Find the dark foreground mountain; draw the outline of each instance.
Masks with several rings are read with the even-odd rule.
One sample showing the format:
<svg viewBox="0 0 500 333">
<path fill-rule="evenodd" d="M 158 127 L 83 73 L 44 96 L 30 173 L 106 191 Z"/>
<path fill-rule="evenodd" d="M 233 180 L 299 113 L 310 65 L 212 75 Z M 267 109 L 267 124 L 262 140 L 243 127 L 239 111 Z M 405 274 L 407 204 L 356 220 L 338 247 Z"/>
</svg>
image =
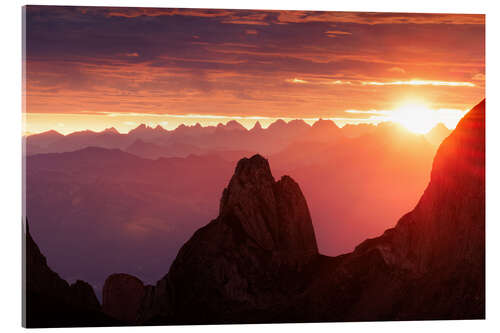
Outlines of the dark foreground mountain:
<svg viewBox="0 0 500 333">
<path fill-rule="evenodd" d="M 86 282 L 79 280 L 70 285 L 56 273 L 50 269 L 44 256 L 30 235 L 28 224 L 26 224 L 26 231 L 23 244 L 25 269 L 25 281 L 23 293 L 24 297 L 23 324 L 27 328 L 85 326 L 103 326 L 124 324 L 103 314 L 99 303 L 92 287 Z"/>
<path fill-rule="evenodd" d="M 146 324 L 250 323 L 267 322 L 450 319 L 479 319 L 485 316 L 485 237 L 484 233 L 485 209 L 484 137 L 485 101 L 475 107 L 461 120 L 456 129 L 441 145 L 434 160 L 430 183 L 414 210 L 402 217 L 395 227 L 386 231 L 382 236 L 362 242 L 352 253 L 336 257 L 319 255 L 306 202 L 297 183 L 287 176 L 276 182 L 272 176 L 267 160 L 257 155 L 240 161 L 232 178 L 222 197 L 218 217 L 195 233 L 179 252 L 167 275 L 154 286 L 144 286 L 137 282 L 129 291 L 131 296 L 143 295 L 140 301 L 134 300 L 137 313 L 126 315 L 133 323 Z M 114 300 L 127 300 L 127 289 L 122 288 L 131 277 L 127 276 L 109 280 L 107 290 L 119 290 L 104 294 L 104 302 L 119 304 L 109 311 L 122 319 L 129 308 Z"/>
</svg>

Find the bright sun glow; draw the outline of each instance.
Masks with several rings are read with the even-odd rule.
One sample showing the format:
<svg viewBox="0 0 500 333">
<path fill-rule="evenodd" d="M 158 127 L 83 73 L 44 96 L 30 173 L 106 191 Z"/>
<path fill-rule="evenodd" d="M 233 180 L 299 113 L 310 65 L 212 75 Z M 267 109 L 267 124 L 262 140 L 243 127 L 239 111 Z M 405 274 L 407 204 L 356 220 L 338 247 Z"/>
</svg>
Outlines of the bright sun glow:
<svg viewBox="0 0 500 333">
<path fill-rule="evenodd" d="M 392 121 L 396 122 L 402 125 L 410 131 L 423 134 L 429 131 L 440 121 L 436 111 L 429 109 L 425 104 L 416 102 L 412 102 L 410 103 L 406 103 L 394 111 L 391 116 Z"/>
<path fill-rule="evenodd" d="M 461 118 L 465 115 L 466 111 L 457 109 L 448 109 L 444 108 L 438 109 L 430 109 L 425 103 L 419 102 L 409 101 L 400 105 L 399 107 L 392 111 L 388 111 L 386 119 L 400 124 L 410 131 L 415 133 L 424 134 L 431 130 L 435 126 L 440 122 L 450 129 L 454 129 Z"/>
</svg>

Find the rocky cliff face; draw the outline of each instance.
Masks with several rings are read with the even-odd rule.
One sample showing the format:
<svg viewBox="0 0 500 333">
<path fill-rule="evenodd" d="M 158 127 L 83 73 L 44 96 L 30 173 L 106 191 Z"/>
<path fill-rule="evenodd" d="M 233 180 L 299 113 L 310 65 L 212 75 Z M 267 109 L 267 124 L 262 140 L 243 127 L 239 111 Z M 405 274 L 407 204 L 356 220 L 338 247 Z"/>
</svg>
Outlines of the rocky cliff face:
<svg viewBox="0 0 500 333">
<path fill-rule="evenodd" d="M 441 145 L 435 157 L 430 182 L 415 209 L 403 216 L 394 228 L 388 230 L 380 237 L 368 240 L 357 246 L 354 252 L 345 256 L 338 266 L 319 279 L 309 292 L 310 309 L 317 309 L 316 320 L 434 319 L 471 319 L 484 318 L 485 304 L 485 177 L 484 169 L 485 157 L 485 100 L 471 110 L 460 122 L 455 130 Z M 317 302 L 317 293 L 334 294 L 340 296 L 337 301 Z M 355 296 L 353 301 L 345 300 L 345 295 Z M 324 281 L 335 281 L 336 287 Z M 333 314 L 324 309 L 336 309 Z M 345 289 L 340 291 L 338 285 Z"/>
<path fill-rule="evenodd" d="M 484 101 L 469 112 L 461 121 L 454 132 L 442 143 L 435 157 L 430 183 L 415 209 L 401 218 L 395 227 L 386 231 L 382 236 L 362 242 L 352 253 L 332 258 L 319 255 L 306 202 L 297 184 L 287 176 L 276 182 L 272 176 L 267 161 L 258 155 L 239 161 L 234 175 L 223 194 L 218 217 L 195 233 L 179 252 L 167 275 L 154 286 L 146 286 L 137 314 L 126 317 L 137 323 L 232 323 L 372 320 L 461 319 L 484 318 L 484 218 L 485 193 L 484 162 L 484 131 L 485 105 Z M 129 290 L 130 295 L 140 295 L 134 287 Z"/>
<path fill-rule="evenodd" d="M 416 286 L 413 300 L 408 300 L 407 316 L 414 318 L 425 311 L 429 317 L 464 318 L 484 318 L 485 224 L 485 102 L 484 100 L 468 113 L 459 123 L 451 135 L 445 139 L 439 148 L 434 160 L 430 183 L 414 210 L 402 217 L 395 228 L 386 231 L 381 237 L 364 242 L 355 251 L 356 255 L 375 250 L 379 251 L 388 266 L 405 270 L 425 292 L 419 291 Z"/>
<path fill-rule="evenodd" d="M 399 265 L 416 273 L 423 273 L 433 270 L 442 269 L 462 262 L 471 265 L 479 264 L 484 260 L 485 174 L 485 100 L 469 112 L 457 126 L 456 130 L 441 144 L 434 160 L 430 183 L 414 210 L 404 216 L 394 229 L 390 229 L 381 237 L 373 241 L 368 241 L 358 247 L 359 251 L 372 243 L 383 252 L 387 262 Z"/>
<path fill-rule="evenodd" d="M 23 292 L 25 299 L 24 304 L 23 323 L 24 327 L 51 327 L 74 326 L 104 326 L 119 323 L 101 313 L 101 307 L 91 286 L 86 282 L 79 280 L 70 285 L 48 266 L 46 259 L 32 238 L 27 223 L 24 242 L 25 268 L 25 288 Z"/>
<path fill-rule="evenodd" d="M 297 183 L 287 176 L 276 182 L 271 173 L 268 161 L 258 154 L 249 159 L 245 158 L 239 161 L 234 174 L 228 186 L 224 191 L 222 196 L 218 221 L 229 225 L 236 223 L 243 233 L 259 247 L 287 259 L 301 263 L 307 261 L 310 256 L 316 255 L 318 251 L 310 216 L 306 201 Z"/>
</svg>

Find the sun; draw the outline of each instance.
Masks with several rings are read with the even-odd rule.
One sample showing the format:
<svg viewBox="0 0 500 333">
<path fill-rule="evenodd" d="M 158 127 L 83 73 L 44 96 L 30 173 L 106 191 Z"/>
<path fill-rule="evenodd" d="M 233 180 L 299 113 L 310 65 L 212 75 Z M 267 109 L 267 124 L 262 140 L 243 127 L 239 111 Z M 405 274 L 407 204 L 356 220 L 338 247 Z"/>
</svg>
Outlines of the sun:
<svg viewBox="0 0 500 333">
<path fill-rule="evenodd" d="M 390 120 L 400 124 L 410 131 L 419 134 L 424 134 L 428 132 L 440 121 L 438 116 L 435 111 L 431 109 L 421 102 L 405 102 L 391 113 Z"/>
</svg>

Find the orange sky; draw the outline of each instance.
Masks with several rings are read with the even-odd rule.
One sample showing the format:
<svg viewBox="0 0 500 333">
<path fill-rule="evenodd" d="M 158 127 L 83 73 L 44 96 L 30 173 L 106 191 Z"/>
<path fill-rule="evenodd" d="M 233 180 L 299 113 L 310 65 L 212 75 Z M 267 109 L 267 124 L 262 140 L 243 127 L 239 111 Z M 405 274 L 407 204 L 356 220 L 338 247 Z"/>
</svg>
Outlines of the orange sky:
<svg viewBox="0 0 500 333">
<path fill-rule="evenodd" d="M 143 122 L 172 129 L 182 123 L 210 125 L 235 119 L 249 128 L 258 120 L 265 126 L 277 118 L 303 118 L 310 123 L 319 117 L 333 119 L 338 123 L 374 122 L 390 119 L 407 104 L 415 102 L 423 106 L 414 110 L 441 121 L 450 117 L 457 117 L 484 97 L 484 15 L 422 14 L 276 11 L 154 9 L 89 7 L 57 7 L 29 6 L 26 11 L 25 88 L 25 132 L 37 132 L 52 129 L 65 133 L 83 129 L 99 130 L 113 126 L 123 133 Z"/>
</svg>

